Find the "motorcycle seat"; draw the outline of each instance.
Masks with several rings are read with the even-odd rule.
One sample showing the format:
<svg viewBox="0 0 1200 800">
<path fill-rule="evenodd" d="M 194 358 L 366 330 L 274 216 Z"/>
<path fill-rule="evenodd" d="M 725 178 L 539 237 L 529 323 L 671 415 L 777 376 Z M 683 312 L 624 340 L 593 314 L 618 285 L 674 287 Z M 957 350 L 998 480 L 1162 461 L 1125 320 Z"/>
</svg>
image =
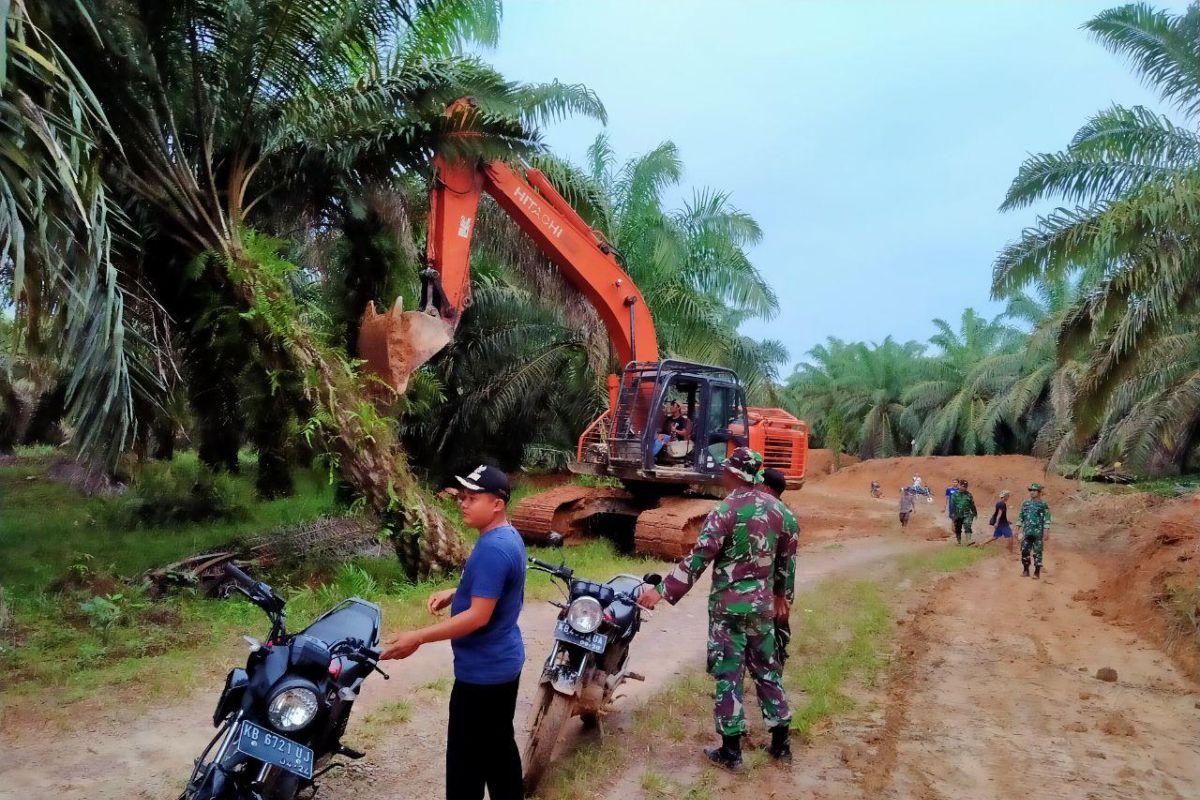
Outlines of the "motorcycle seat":
<svg viewBox="0 0 1200 800">
<path fill-rule="evenodd" d="M 379 641 L 381 622 L 381 612 L 375 604 L 356 598 L 351 598 L 338 605 L 319 618 L 304 630 L 304 634 L 320 640 L 330 647 L 342 641 L 356 639 L 369 646 L 376 646 Z"/>
</svg>

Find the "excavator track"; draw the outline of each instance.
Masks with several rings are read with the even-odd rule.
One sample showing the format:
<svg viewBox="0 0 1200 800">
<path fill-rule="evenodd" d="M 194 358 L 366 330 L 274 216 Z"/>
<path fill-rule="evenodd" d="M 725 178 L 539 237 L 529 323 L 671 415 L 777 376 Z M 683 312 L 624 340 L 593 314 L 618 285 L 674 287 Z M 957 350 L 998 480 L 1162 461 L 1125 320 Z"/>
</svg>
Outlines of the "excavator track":
<svg viewBox="0 0 1200 800">
<path fill-rule="evenodd" d="M 686 553 L 695 542 L 704 519 L 716 503 L 715 499 L 678 496 L 658 497 L 648 509 L 646 498 L 638 501 L 629 492 L 618 489 L 599 489 L 576 486 L 563 486 L 527 497 L 518 504 L 509 518 L 527 542 L 534 544 L 544 543 L 552 530 L 562 534 L 566 540 L 589 534 L 589 518 L 601 514 L 617 514 L 636 521 L 633 528 L 635 553 L 666 559 L 676 559 Z"/>
<path fill-rule="evenodd" d="M 614 504 L 624 506 L 629 500 L 628 493 L 615 489 L 601 489 L 571 485 L 556 488 L 527 497 L 518 503 L 510 518 L 512 523 L 526 541 L 533 543 L 542 543 L 553 530 L 568 538 L 584 532 L 586 518 Z"/>
<path fill-rule="evenodd" d="M 638 516 L 635 532 L 635 549 L 637 553 L 671 560 L 679 558 L 689 551 L 695 542 L 704 519 L 718 502 L 711 498 L 677 497 L 662 497 L 657 507 L 645 511 Z"/>
</svg>

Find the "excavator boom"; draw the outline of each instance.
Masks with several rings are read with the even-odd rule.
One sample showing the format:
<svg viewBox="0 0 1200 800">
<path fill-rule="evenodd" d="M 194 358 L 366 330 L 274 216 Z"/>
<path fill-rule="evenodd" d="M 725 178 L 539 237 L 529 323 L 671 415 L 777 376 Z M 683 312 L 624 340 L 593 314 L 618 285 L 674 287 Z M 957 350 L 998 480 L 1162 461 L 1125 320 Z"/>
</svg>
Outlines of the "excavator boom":
<svg viewBox="0 0 1200 800">
<path fill-rule="evenodd" d="M 370 303 L 363 318 L 358 349 L 368 368 L 396 392 L 403 392 L 412 373 L 449 343 L 470 301 L 470 250 L 482 194 L 486 191 L 559 270 L 564 279 L 590 302 L 605 326 L 623 374 L 608 376 L 609 407 L 580 437 L 575 471 L 620 477 L 625 490 L 567 486 L 524 499 L 512 516 L 524 536 L 536 540 L 556 529 L 564 534 L 579 533 L 602 521 L 609 535 L 622 527 L 639 552 L 675 558 L 691 544 L 712 502 L 682 493 L 715 486 L 726 450 L 741 442 L 764 452 L 767 465 L 782 468 L 792 488 L 803 484 L 808 427 L 781 409 L 745 408 L 742 387 L 732 370 L 674 360 L 660 361 L 654 322 L 642 295 L 601 233 L 591 228 L 538 169 L 519 171 L 504 162 L 451 161 L 439 156 L 434 159 L 426 258 L 419 308 L 405 312 L 400 299 L 383 315 Z M 662 442 L 656 427 L 665 401 L 684 397 L 695 422 L 687 441 Z M 449 107 L 447 114 L 469 113 L 471 102 L 462 99 Z"/>
<path fill-rule="evenodd" d="M 495 161 L 480 165 L 465 162 L 451 163 L 439 156 L 435 160 L 427 249 L 428 270 L 424 271 L 423 308 L 405 312 L 399 301 L 387 314 L 378 314 L 372 303 L 364 316 L 358 349 L 376 375 L 401 393 L 410 374 L 449 343 L 463 311 L 470 302 L 470 248 L 482 193 L 486 191 L 558 268 L 567 282 L 588 299 L 604 323 L 620 363 L 659 358 L 654 322 L 638 288 L 620 266 L 610 245 L 569 206 L 540 171 L 529 168 L 523 177 L 507 163 Z"/>
</svg>

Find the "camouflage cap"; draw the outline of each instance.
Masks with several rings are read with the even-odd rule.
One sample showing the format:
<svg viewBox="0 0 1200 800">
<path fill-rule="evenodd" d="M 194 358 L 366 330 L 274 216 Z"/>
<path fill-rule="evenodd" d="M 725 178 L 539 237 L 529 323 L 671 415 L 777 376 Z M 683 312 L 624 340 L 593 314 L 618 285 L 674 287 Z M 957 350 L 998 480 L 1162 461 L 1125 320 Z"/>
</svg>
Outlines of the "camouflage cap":
<svg viewBox="0 0 1200 800">
<path fill-rule="evenodd" d="M 726 470 L 735 476 L 749 483 L 757 484 L 762 482 L 763 455 L 747 447 L 737 447 L 723 465 Z"/>
<path fill-rule="evenodd" d="M 1028 490 L 1031 491 L 1043 491 L 1043 485 L 1035 482 L 1029 485 Z"/>
</svg>

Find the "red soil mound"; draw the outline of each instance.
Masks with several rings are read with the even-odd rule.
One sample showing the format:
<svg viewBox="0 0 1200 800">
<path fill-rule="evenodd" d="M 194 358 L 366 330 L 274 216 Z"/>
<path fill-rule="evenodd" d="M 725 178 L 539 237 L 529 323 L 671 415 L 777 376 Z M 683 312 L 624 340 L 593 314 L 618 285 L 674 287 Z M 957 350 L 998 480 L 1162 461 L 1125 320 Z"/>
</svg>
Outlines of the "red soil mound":
<svg viewBox="0 0 1200 800">
<path fill-rule="evenodd" d="M 904 457 L 862 461 L 826 477 L 813 475 L 812 480 L 824 490 L 868 493 L 871 480 L 880 481 L 884 498 L 894 498 L 901 487 L 911 484 L 913 475 L 919 475 L 934 494 L 935 502 L 944 502 L 944 491 L 956 477 L 967 480 L 982 516 L 989 516 L 993 499 L 1002 488 L 1012 492 L 1010 519 L 1015 515 L 1015 508 L 1027 495 L 1026 488 L 1035 481 L 1046 486 L 1045 497 L 1052 507 L 1077 491 L 1077 483 L 1046 472 L 1046 462 L 1027 456 L 988 456 Z"/>
<path fill-rule="evenodd" d="M 1116 560 L 1112 574 L 1094 590 L 1083 597 L 1114 623 L 1130 627 L 1155 640 L 1195 679 L 1200 679 L 1200 560 L 1200 496 L 1168 501 L 1139 496 L 1117 498 L 1127 500 L 1124 533 L 1113 546 L 1124 551 Z"/>
<path fill-rule="evenodd" d="M 810 449 L 807 454 L 806 467 L 806 477 L 814 477 L 833 473 L 833 451 L 826 449 Z M 840 460 L 841 469 L 861 461 L 858 457 L 847 454 L 842 454 Z"/>
</svg>

